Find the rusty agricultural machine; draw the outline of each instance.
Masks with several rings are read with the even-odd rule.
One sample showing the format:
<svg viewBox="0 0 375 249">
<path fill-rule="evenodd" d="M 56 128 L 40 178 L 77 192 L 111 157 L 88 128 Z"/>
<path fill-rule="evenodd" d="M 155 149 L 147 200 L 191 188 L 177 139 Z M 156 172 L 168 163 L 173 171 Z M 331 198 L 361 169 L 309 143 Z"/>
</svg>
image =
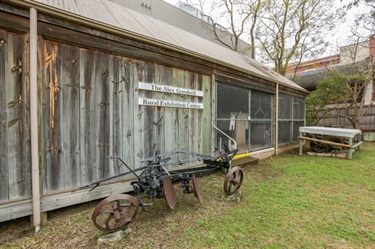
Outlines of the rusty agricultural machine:
<svg viewBox="0 0 375 249">
<path fill-rule="evenodd" d="M 329 153 L 333 151 L 338 151 L 347 149 L 346 148 L 348 143 L 347 142 L 344 138 L 340 137 L 327 135 L 313 134 L 307 134 L 306 136 L 311 139 L 310 142 L 310 147 L 313 152 L 320 153 Z"/>
<path fill-rule="evenodd" d="M 112 232 L 120 230 L 127 226 L 137 215 L 139 207 L 143 209 L 147 206 L 151 206 L 155 204 L 155 199 L 164 198 L 171 209 L 176 208 L 176 197 L 174 188 L 172 182 L 180 181 L 184 194 L 193 194 L 201 203 L 202 199 L 195 177 L 207 175 L 226 170 L 228 171 L 224 181 L 224 192 L 228 195 L 234 194 L 241 186 L 243 179 L 243 173 L 240 167 L 231 167 L 231 161 L 238 151 L 237 149 L 230 151 L 226 145 L 224 151 L 215 150 L 211 155 L 206 155 L 180 150 L 176 150 L 140 161 L 146 165 L 132 170 L 120 157 L 109 157 L 121 162 L 129 171 L 125 173 L 86 185 L 82 188 L 92 187 L 90 192 L 103 182 L 119 177 L 132 174 L 138 179 L 135 181 L 131 182 L 136 197 L 126 194 L 115 194 L 108 197 L 100 202 L 93 211 L 92 216 L 92 220 L 96 228 L 103 231 Z M 203 161 L 204 165 L 193 168 L 168 171 L 166 166 L 171 165 L 182 165 L 194 161 Z M 186 154 L 193 158 L 187 159 L 182 161 L 170 162 L 171 158 L 177 154 Z M 142 199 L 141 194 L 152 201 L 148 204 Z"/>
</svg>

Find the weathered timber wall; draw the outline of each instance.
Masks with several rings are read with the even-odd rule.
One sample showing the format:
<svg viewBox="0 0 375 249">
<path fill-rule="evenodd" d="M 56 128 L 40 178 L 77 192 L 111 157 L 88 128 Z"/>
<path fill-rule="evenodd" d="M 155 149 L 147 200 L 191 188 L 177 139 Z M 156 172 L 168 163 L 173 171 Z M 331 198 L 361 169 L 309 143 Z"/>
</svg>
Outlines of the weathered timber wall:
<svg viewBox="0 0 375 249">
<path fill-rule="evenodd" d="M 193 109 L 138 106 L 138 97 L 195 102 L 204 101 L 196 97 L 149 91 L 138 89 L 138 81 L 199 90 L 210 89 L 210 77 L 190 72 L 132 59 L 44 40 L 40 49 L 43 69 L 40 91 L 41 101 L 41 142 L 43 173 L 43 192 L 46 194 L 76 187 L 124 172 L 124 166 L 107 158 L 110 155 L 118 155 L 133 168 L 141 166 L 140 160 L 152 156 L 157 152 L 164 153 L 178 148 L 203 153 L 203 110 Z M 211 112 L 209 106 L 208 116 Z"/>
<path fill-rule="evenodd" d="M 31 174 L 30 151 L 29 96 L 29 87 L 27 66 L 28 56 L 27 35 L 23 34 L 13 33 L 2 30 L 0 30 L 0 201 L 5 200 L 12 200 L 31 197 Z"/>
<path fill-rule="evenodd" d="M 349 128 L 353 128 L 353 127 L 347 118 L 345 117 L 346 113 L 346 109 L 342 108 L 337 108 L 328 113 L 319 121 L 319 125 L 324 126 L 331 126 Z M 360 118 L 359 129 L 360 129 L 364 131 L 375 131 L 375 106 L 365 106 L 364 109 L 365 110 L 363 115 L 361 119 Z M 354 111 L 355 110 L 349 110 L 349 115 L 353 115 Z"/>
<path fill-rule="evenodd" d="M 119 156 L 134 169 L 141 166 L 140 160 L 152 156 L 157 152 L 162 153 L 177 149 L 182 149 L 206 154 L 211 150 L 210 143 L 212 128 L 212 95 L 211 77 L 191 72 L 133 59 L 46 40 L 40 35 L 38 45 L 38 74 L 40 162 L 43 194 L 47 195 L 57 192 L 72 190 L 88 183 L 125 172 L 125 167 L 115 161 L 109 160 L 106 156 L 113 155 Z M 27 36 L 0 31 L 0 40 L 5 40 L 0 47 L 1 62 L 0 67 L 0 139 L 1 143 L 0 152 L 1 167 L 0 182 L 0 201 L 12 201 L 16 198 L 31 198 L 30 144 L 28 102 L 29 96 L 27 70 Z M 156 99 L 165 99 L 190 102 L 204 102 L 205 110 L 193 109 L 138 106 L 138 97 Z M 149 91 L 138 89 L 138 81 L 205 91 L 204 98 L 198 97 Z"/>
</svg>

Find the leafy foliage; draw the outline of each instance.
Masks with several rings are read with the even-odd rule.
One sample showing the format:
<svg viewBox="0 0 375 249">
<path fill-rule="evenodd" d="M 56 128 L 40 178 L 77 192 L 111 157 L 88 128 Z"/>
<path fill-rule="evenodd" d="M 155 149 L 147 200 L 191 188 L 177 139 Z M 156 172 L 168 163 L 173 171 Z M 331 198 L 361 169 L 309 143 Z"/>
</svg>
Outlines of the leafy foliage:
<svg viewBox="0 0 375 249">
<path fill-rule="evenodd" d="M 360 115 L 363 111 L 356 108 L 360 108 L 364 98 L 363 93 L 367 82 L 366 75 L 359 72 L 351 75 L 345 75 L 335 71 L 327 72 L 323 80 L 318 82 L 316 90 L 311 93 L 306 99 L 306 103 L 307 115 L 306 120 L 308 125 L 317 125 L 320 119 L 325 116 L 339 105 L 341 106 L 345 106 L 347 110 L 347 115 L 345 116 L 352 124 L 353 128 L 358 128 Z M 349 114 L 349 109 L 355 109 L 353 114 Z"/>
<path fill-rule="evenodd" d="M 348 100 L 350 92 L 349 85 L 349 80 L 347 76 L 342 75 L 335 71 L 329 71 L 326 75 L 322 81 L 318 82 L 316 90 L 309 94 L 306 100 L 306 121 L 308 125 L 316 125 L 319 121 L 323 115 L 319 114 L 324 110 L 325 110 L 324 114 L 328 113 L 331 110 L 337 105 L 335 104 Z M 330 104 L 332 108 L 327 108 Z"/>
</svg>

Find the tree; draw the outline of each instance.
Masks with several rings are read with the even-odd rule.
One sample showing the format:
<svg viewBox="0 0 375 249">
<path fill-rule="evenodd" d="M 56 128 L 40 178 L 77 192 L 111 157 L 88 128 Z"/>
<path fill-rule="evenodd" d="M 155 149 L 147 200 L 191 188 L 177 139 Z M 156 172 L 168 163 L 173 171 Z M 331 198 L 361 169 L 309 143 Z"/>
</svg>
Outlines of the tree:
<svg viewBox="0 0 375 249">
<path fill-rule="evenodd" d="M 250 38 L 251 54 L 251 58 L 255 59 L 256 58 L 256 54 L 255 47 L 256 49 L 255 42 L 255 33 L 258 22 L 259 16 L 263 7 L 267 1 L 257 0 L 253 3 L 252 1 L 249 1 L 247 6 L 248 8 L 249 13 L 251 14 L 249 17 L 250 26 L 249 33 Z"/>
<path fill-rule="evenodd" d="M 325 35 L 334 27 L 336 20 L 342 17 L 342 11 L 333 8 L 334 4 L 332 0 L 250 0 L 246 1 L 236 0 L 213 0 L 208 12 L 212 19 L 212 31 L 215 35 L 216 39 L 226 46 L 236 51 L 240 51 L 238 44 L 241 38 L 249 43 L 252 50 L 251 57 L 255 58 L 256 51 L 262 62 L 268 64 L 272 63 L 275 71 L 284 75 L 287 67 L 290 62 L 300 61 L 305 57 L 311 57 L 315 54 L 320 54 L 327 44 L 324 40 Z M 189 0 L 193 5 L 199 7 L 203 13 L 207 13 L 206 0 Z M 228 34 L 232 36 L 232 45 L 225 44 L 224 37 L 228 37 Z M 223 32 L 220 26 L 224 26 L 228 32 Z M 220 19 L 220 25 L 218 23 Z"/>
<path fill-rule="evenodd" d="M 357 28 L 362 27 L 368 30 L 372 33 L 374 33 L 375 31 L 375 0 L 354 0 L 345 7 L 348 9 L 352 9 L 350 8 L 361 6 L 359 5 L 364 5 L 365 9 L 369 12 L 365 14 L 362 13 L 358 15 L 355 21 L 356 25 Z"/>
<path fill-rule="evenodd" d="M 325 35 L 334 28 L 336 21 L 343 16 L 341 11 L 333 8 L 333 1 L 327 0 L 269 0 L 264 10 L 264 14 L 261 19 L 256 31 L 256 38 L 260 45 L 261 50 L 265 63 L 272 63 L 276 72 L 285 75 L 286 69 L 291 61 L 301 62 L 302 58 L 311 57 L 322 52 L 326 48 L 327 44 L 324 39 Z"/>
<path fill-rule="evenodd" d="M 351 29 L 350 39 L 355 40 L 354 47 L 352 44 L 345 47 L 345 53 L 351 55 L 352 67 L 355 67 L 356 73 L 361 77 L 353 78 L 350 83 L 352 91 L 351 100 L 346 107 L 346 112 L 345 116 L 349 120 L 353 127 L 358 128 L 360 120 L 367 109 L 374 105 L 375 95 L 375 90 L 374 86 L 375 76 L 374 72 L 375 66 L 375 60 L 374 53 L 375 45 L 373 41 L 375 29 L 375 0 L 354 0 L 345 7 L 349 10 L 355 7 L 361 7 L 362 12 L 358 14 L 355 20 L 355 23 Z M 364 51 L 369 52 L 368 57 L 363 59 Z"/>
<path fill-rule="evenodd" d="M 250 12 L 245 12 L 241 1 L 231 0 L 222 0 L 217 2 L 213 2 L 212 8 L 218 10 L 219 15 L 226 20 L 224 23 L 227 23 L 230 27 L 225 29 L 230 30 L 230 34 L 226 33 L 226 35 L 230 36 L 233 43 L 229 45 L 224 42 L 220 36 L 220 32 L 222 32 L 221 25 L 213 21 L 213 31 L 216 38 L 219 41 L 225 46 L 235 51 L 239 51 L 240 47 L 239 44 L 241 35 L 245 32 L 245 25 L 250 15 Z"/>
<path fill-rule="evenodd" d="M 362 117 L 365 112 L 366 107 L 364 106 L 365 98 L 364 96 L 367 84 L 369 83 L 369 79 L 364 73 L 356 72 L 358 73 L 348 76 L 347 77 L 349 82 L 350 90 L 350 97 L 345 105 L 345 109 L 346 111 L 344 116 L 348 119 L 354 129 L 359 129 L 359 124 Z M 353 113 L 350 113 L 352 109 Z"/>
<path fill-rule="evenodd" d="M 216 0 L 212 1 L 198 0 L 188 0 L 188 3 L 197 8 L 206 16 L 210 16 L 211 31 L 214 35 L 216 40 L 220 42 L 224 46 L 232 50 L 239 52 L 245 52 L 251 48 L 250 57 L 255 59 L 255 32 L 262 6 L 269 0 L 250 0 L 246 1 L 236 0 Z M 245 36 L 249 37 L 248 47 L 240 46 L 241 40 L 246 40 Z"/>
<path fill-rule="evenodd" d="M 330 71 L 326 73 L 326 74 L 324 79 L 317 84 L 316 90 L 312 92 L 307 96 L 306 101 L 306 119 L 307 125 L 311 125 L 314 126 L 318 124 L 320 120 L 337 107 L 337 105 L 344 102 L 348 100 L 350 95 L 349 82 L 347 76 L 340 74 L 336 71 Z"/>
<path fill-rule="evenodd" d="M 347 119 L 351 124 L 354 129 L 358 129 L 360 121 L 366 110 L 369 106 L 365 107 L 364 102 L 365 98 L 364 95 L 367 85 L 371 80 L 366 70 L 359 64 L 354 64 L 346 67 L 346 71 L 355 71 L 351 74 L 345 75 L 336 71 L 331 71 L 327 72 L 325 77 L 322 81 L 318 82 L 316 90 L 309 94 L 309 95 L 306 99 L 306 120 L 308 125 L 317 125 L 322 118 L 327 116 L 331 111 L 337 108 L 345 109 L 345 112 L 340 116 Z"/>
</svg>

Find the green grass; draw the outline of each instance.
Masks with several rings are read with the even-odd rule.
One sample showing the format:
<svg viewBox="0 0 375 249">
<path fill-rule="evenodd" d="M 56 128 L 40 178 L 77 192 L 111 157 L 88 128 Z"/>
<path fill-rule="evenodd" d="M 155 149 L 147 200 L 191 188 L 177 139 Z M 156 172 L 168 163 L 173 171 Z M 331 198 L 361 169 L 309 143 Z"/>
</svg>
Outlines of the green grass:
<svg viewBox="0 0 375 249">
<path fill-rule="evenodd" d="M 120 241 L 107 245 L 98 244 L 97 238 L 104 234 L 93 227 L 90 220 L 91 211 L 97 202 L 67 209 L 52 212 L 48 223 L 39 234 L 35 235 L 29 229 L 26 235 L 21 238 L 9 236 L 10 240 L 0 241 L 3 248 L 38 248 L 42 247 L 51 248 L 58 244 L 60 248 L 84 247 L 89 248 L 315 248 L 375 248 L 375 143 L 366 143 L 353 156 L 353 160 L 317 157 L 305 155 L 299 156 L 297 150 L 261 161 L 258 165 L 245 168 L 240 201 L 229 201 L 222 190 L 224 174 L 217 174 L 197 179 L 205 202 L 199 205 L 193 195 L 183 195 L 176 184 L 176 191 L 178 195 L 178 202 L 176 210 L 170 210 L 164 200 L 158 200 L 154 207 L 150 207 L 144 212 L 140 212 L 139 218 L 130 225 L 132 231 L 129 236 Z"/>
</svg>

